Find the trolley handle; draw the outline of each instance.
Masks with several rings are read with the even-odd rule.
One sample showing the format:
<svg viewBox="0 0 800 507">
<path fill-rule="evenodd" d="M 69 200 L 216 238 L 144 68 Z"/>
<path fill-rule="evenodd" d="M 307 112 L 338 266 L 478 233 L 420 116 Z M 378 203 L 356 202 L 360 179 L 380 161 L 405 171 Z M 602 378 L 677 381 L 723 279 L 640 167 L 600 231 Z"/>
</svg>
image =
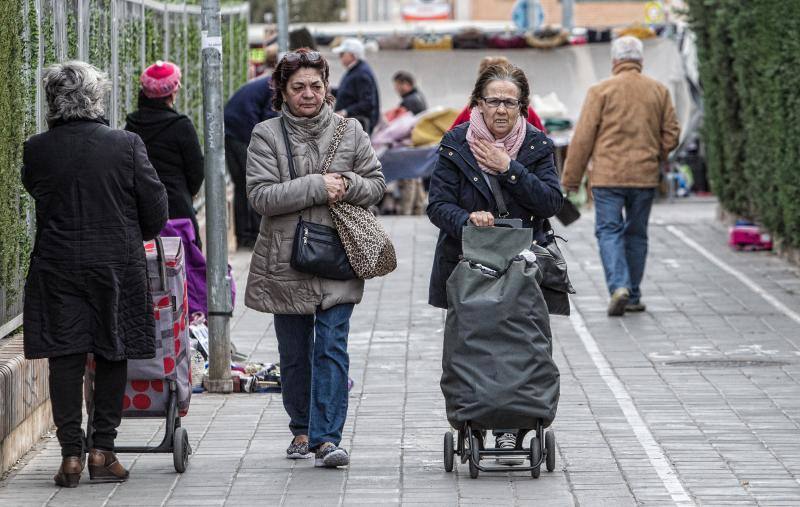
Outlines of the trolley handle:
<svg viewBox="0 0 800 507">
<path fill-rule="evenodd" d="M 159 266 L 159 278 L 161 285 L 161 290 L 167 290 L 167 273 L 165 257 L 163 244 L 160 236 L 156 236 L 154 241 L 156 248 L 157 257 L 157 261 Z"/>
</svg>

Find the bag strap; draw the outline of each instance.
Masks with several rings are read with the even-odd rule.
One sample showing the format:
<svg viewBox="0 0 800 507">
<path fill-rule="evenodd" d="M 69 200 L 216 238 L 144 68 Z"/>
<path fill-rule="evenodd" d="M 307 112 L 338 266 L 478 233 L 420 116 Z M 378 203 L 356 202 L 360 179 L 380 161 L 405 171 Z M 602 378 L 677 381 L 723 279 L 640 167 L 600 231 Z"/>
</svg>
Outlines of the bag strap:
<svg viewBox="0 0 800 507">
<path fill-rule="evenodd" d="M 491 192 L 496 201 L 500 217 L 501 218 L 506 218 L 509 214 L 505 201 L 502 195 L 502 191 L 499 182 L 495 176 L 491 175 L 487 175 Z M 542 224 L 542 229 L 548 242 L 552 240 L 555 236 L 554 230 L 548 218 L 544 218 Z"/>
<path fill-rule="evenodd" d="M 334 158 L 335 154 L 342 139 L 347 126 L 347 119 L 342 118 L 339 122 L 333 136 L 324 160 L 322 170 L 322 174 L 325 175 L 330 167 Z"/>
<path fill-rule="evenodd" d="M 545 235 L 549 237 L 554 236 L 554 230 L 548 218 L 544 218 L 546 219 L 543 219 L 543 223 L 542 227 L 545 234 Z"/>
<path fill-rule="evenodd" d="M 297 175 L 294 166 L 293 159 L 293 155 L 290 144 L 288 132 L 286 127 L 284 118 L 281 116 L 280 120 L 285 146 L 287 152 L 289 169 L 290 175 L 290 179 L 296 179 Z"/>
<path fill-rule="evenodd" d="M 491 175 L 487 175 L 491 192 L 496 202 L 500 218 L 505 218 L 509 216 L 509 212 L 502 194 L 502 190 L 500 186 L 499 182 L 495 176 Z"/>
</svg>

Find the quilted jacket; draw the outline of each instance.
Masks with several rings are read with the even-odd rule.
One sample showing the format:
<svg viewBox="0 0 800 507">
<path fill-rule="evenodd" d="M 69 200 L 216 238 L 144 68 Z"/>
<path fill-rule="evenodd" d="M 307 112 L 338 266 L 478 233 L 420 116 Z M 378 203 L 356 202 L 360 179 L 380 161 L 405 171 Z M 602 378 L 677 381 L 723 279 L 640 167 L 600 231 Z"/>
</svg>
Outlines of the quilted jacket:
<svg viewBox="0 0 800 507">
<path fill-rule="evenodd" d="M 166 223 L 168 212 L 167 194 L 147 156 L 145 146 L 137 134 L 110 128 L 99 121 L 80 120 L 64 122 L 27 140 L 24 146 L 22 182 L 35 201 L 37 230 L 25 287 L 24 314 L 24 345 L 26 358 L 40 358 L 92 352 L 110 360 L 151 358 L 155 353 L 155 330 L 151 298 L 148 291 L 143 239 L 152 239 Z"/>
<path fill-rule="evenodd" d="M 340 117 L 333 114 L 331 107 L 326 104 L 317 116 L 310 118 L 294 117 L 284 105 L 283 112 L 289 135 L 297 179 L 290 178 L 287 154 L 279 118 L 270 119 L 256 126 L 248 149 L 247 174 L 247 194 L 252 207 L 263 217 L 252 257 L 245 298 L 246 306 L 262 312 L 277 314 L 313 314 L 318 306 L 327 309 L 339 304 L 361 302 L 365 281 L 358 279 L 344 281 L 321 278 L 294 270 L 290 265 L 291 250 L 297 223 L 301 213 L 304 220 L 333 227 L 327 203 L 327 194 L 321 172 L 322 164 Z M 347 118 L 347 128 L 328 172 L 340 173 L 350 184 L 343 201 L 364 207 L 377 204 L 384 194 L 385 183 L 380 164 L 360 123 Z"/>
</svg>

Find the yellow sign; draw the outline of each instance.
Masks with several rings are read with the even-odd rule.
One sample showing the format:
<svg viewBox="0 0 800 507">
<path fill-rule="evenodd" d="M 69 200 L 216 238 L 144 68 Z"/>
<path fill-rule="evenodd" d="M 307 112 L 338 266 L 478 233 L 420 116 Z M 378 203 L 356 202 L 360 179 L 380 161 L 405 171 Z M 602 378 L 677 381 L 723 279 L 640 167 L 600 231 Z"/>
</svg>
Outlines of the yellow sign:
<svg viewBox="0 0 800 507">
<path fill-rule="evenodd" d="M 649 1 L 645 6 L 645 23 L 650 24 L 659 24 L 665 22 L 665 11 L 664 7 L 663 2 L 659 1 Z"/>
</svg>

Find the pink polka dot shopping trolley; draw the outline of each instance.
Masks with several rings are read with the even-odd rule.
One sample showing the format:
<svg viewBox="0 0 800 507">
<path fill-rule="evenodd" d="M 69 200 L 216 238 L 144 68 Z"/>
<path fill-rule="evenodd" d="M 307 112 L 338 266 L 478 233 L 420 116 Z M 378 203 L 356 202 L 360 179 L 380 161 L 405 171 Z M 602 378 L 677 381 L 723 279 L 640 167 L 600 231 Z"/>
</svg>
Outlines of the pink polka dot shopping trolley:
<svg viewBox="0 0 800 507">
<path fill-rule="evenodd" d="M 156 331 L 156 354 L 154 358 L 142 360 L 128 360 L 126 389 L 123 401 L 123 418 L 165 418 L 165 433 L 160 444 L 153 446 L 115 446 L 115 453 L 172 453 L 174 466 L 180 474 L 186 470 L 191 449 L 186 429 L 181 426 L 181 418 L 187 414 L 191 398 L 192 386 L 189 343 L 187 286 L 184 254 L 180 238 L 165 237 L 144 243 L 149 285 L 153 301 L 153 308 Z M 87 405 L 86 449 L 92 447 L 91 437 L 93 433 L 93 408 L 90 403 L 93 397 L 95 370 L 94 358 L 89 354 L 84 386 Z"/>
</svg>

